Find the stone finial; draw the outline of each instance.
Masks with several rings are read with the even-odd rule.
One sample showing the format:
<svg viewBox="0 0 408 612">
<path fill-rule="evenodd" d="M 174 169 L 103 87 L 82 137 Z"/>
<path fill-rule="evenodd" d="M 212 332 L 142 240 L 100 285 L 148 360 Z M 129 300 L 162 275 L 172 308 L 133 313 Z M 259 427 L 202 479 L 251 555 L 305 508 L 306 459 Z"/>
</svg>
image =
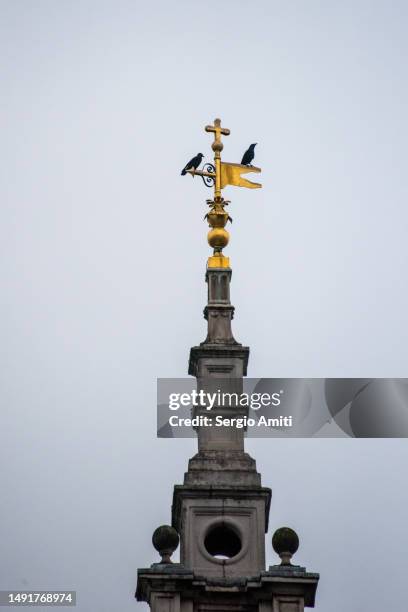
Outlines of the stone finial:
<svg viewBox="0 0 408 612">
<path fill-rule="evenodd" d="M 161 563 L 165 564 L 172 563 L 170 557 L 177 548 L 179 544 L 179 536 L 176 530 L 172 526 L 166 525 L 161 525 L 153 532 L 152 541 L 154 548 L 158 551 L 162 558 Z"/>
<path fill-rule="evenodd" d="M 272 538 L 272 545 L 274 550 L 281 557 L 281 565 L 291 565 L 291 559 L 294 553 L 298 550 L 299 544 L 299 540 L 298 536 L 294 530 L 288 527 L 282 527 L 276 530 Z"/>
</svg>

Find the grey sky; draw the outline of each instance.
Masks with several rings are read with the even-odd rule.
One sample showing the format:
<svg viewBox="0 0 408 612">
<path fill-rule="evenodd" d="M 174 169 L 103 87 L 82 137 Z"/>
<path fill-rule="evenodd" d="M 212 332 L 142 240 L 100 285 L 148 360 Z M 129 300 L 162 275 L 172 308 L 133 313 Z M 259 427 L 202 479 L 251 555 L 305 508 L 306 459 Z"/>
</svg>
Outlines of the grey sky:
<svg viewBox="0 0 408 612">
<path fill-rule="evenodd" d="M 233 221 L 230 247 L 235 336 L 251 347 L 249 375 L 256 377 L 405 377 L 408 350 L 406 269 L 407 259 L 407 3 L 396 1 L 184 2 L 2 0 L 1 5 L 1 311 L 1 550 L 0 589 L 77 589 L 80 612 L 130 611 L 142 608 L 132 600 L 137 568 L 157 559 L 149 539 L 156 525 L 170 521 L 172 485 L 181 481 L 195 441 L 155 439 L 155 377 L 185 376 L 189 347 L 204 339 L 205 261 L 209 252 L 203 220 L 208 192 L 199 180 L 180 176 L 181 167 L 198 150 L 210 157 L 210 140 L 202 127 L 219 115 L 232 134 L 225 140 L 224 160 L 237 162 L 250 142 L 258 142 L 256 161 L 262 168 L 262 191 L 227 189 Z M 273 494 L 270 531 L 283 524 L 297 528 L 302 543 L 296 561 L 322 574 L 316 609 L 326 612 L 400 612 L 406 605 L 406 466 L 408 451 L 406 440 L 252 440 L 247 445 Z M 268 563 L 276 560 L 268 543 Z"/>
</svg>

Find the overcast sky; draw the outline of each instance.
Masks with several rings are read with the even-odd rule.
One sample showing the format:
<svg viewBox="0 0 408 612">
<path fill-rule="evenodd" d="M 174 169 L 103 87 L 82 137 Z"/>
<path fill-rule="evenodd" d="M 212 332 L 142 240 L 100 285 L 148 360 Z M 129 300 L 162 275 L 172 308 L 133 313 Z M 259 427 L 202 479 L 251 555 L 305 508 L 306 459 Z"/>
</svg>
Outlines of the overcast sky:
<svg viewBox="0 0 408 612">
<path fill-rule="evenodd" d="M 406 377 L 408 348 L 407 237 L 407 2 L 370 0 L 174 2 L 110 0 L 2 0 L 0 24 L 1 104 L 1 301 L 1 408 L 0 589 L 76 589 L 79 612 L 126 612 L 144 608 L 133 600 L 137 569 L 158 560 L 150 539 L 155 526 L 169 522 L 173 483 L 181 483 L 195 441 L 155 439 L 155 377 L 186 376 L 189 347 L 205 339 L 205 264 L 209 251 L 203 218 L 209 193 L 200 180 L 179 174 L 187 159 L 201 150 L 210 161 L 210 140 L 202 128 L 219 115 L 232 134 L 225 140 L 224 161 L 238 162 L 250 142 L 259 142 L 255 161 L 262 169 L 263 190 L 226 189 L 234 222 L 227 254 L 231 257 L 235 337 L 251 347 L 250 377 Z M 273 494 L 266 563 L 277 562 L 270 545 L 271 533 L 282 524 L 296 528 L 302 544 L 294 560 L 321 574 L 316 607 L 323 612 L 399 612 L 406 608 L 407 502 L 406 470 L 408 449 L 407 440 L 250 440 L 248 447 Z"/>
</svg>

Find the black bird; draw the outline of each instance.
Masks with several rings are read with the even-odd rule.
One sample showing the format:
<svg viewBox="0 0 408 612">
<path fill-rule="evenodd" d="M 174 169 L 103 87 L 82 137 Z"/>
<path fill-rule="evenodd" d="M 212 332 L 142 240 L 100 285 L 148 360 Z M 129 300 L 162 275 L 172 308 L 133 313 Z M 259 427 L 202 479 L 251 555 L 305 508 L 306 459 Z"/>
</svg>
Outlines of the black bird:
<svg viewBox="0 0 408 612">
<path fill-rule="evenodd" d="M 201 163 L 204 156 L 202 153 L 199 153 L 189 161 L 186 165 L 181 172 L 181 175 L 184 175 L 188 172 L 186 171 L 192 169 L 196 170 Z"/>
<path fill-rule="evenodd" d="M 257 143 L 252 143 L 242 157 L 241 165 L 245 165 L 249 166 L 253 160 L 255 154 L 254 150 Z"/>
</svg>

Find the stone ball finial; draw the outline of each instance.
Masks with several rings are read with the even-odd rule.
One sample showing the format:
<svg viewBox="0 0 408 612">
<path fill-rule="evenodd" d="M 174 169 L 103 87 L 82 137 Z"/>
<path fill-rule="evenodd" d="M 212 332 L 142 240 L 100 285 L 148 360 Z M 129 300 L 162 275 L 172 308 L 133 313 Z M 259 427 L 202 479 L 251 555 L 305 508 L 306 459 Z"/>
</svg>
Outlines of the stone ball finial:
<svg viewBox="0 0 408 612">
<path fill-rule="evenodd" d="M 158 551 L 162 558 L 160 563 L 172 563 L 170 557 L 177 548 L 179 544 L 179 536 L 176 530 L 172 526 L 166 525 L 161 525 L 153 532 L 152 541 L 154 548 Z"/>
<path fill-rule="evenodd" d="M 299 539 L 297 533 L 292 529 L 288 527 L 281 527 L 274 532 L 272 539 L 272 545 L 274 550 L 281 557 L 281 565 L 291 565 L 291 559 L 294 553 L 298 550 L 299 544 Z"/>
</svg>

